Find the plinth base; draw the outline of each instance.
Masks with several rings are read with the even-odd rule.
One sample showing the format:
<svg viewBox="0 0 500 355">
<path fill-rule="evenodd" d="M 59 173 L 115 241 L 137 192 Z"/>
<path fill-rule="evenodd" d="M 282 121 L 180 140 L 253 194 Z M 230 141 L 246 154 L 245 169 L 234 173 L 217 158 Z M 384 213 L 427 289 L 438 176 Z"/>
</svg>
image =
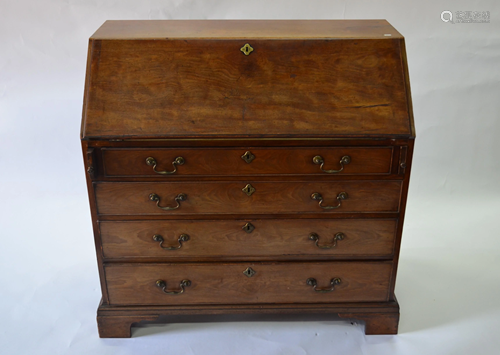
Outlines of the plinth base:
<svg viewBox="0 0 500 355">
<path fill-rule="evenodd" d="M 135 324 L 142 322 L 155 323 L 218 322 L 223 321 L 291 321 L 350 319 L 365 322 L 365 333 L 370 335 L 383 334 L 397 334 L 399 319 L 399 306 L 396 300 L 392 302 L 370 303 L 309 304 L 269 304 L 247 305 L 217 305 L 183 306 L 138 306 L 121 307 L 100 305 L 97 314 L 97 320 L 100 338 L 126 338 L 131 337 L 131 327 Z"/>
</svg>

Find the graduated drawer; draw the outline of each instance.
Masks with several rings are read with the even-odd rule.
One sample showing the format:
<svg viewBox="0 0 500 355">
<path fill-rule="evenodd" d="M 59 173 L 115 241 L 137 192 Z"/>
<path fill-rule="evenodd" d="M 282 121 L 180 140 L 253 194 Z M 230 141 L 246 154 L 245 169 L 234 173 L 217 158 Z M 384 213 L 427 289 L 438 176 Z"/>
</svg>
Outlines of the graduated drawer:
<svg viewBox="0 0 500 355">
<path fill-rule="evenodd" d="M 285 263 L 263 263 L 187 264 L 107 264 L 105 269 L 110 305 L 160 305 L 205 304 L 279 303 L 305 303 L 360 302 L 366 301 L 375 302 L 387 301 L 391 276 L 392 262 L 289 262 Z M 313 283 L 307 279 L 316 279 L 316 290 L 333 290 L 329 292 L 318 292 L 314 290 Z M 166 294 L 165 292 L 176 292 L 176 294 Z"/>
<path fill-rule="evenodd" d="M 102 150 L 105 177 L 125 177 L 142 176 L 155 177 L 162 176 L 167 180 L 173 176 L 196 175 L 265 175 L 288 174 L 326 174 L 335 175 L 390 174 L 393 148 L 389 147 L 378 148 L 360 147 L 311 148 L 240 148 L 236 149 L 220 148 L 176 149 L 116 149 L 108 148 Z"/>
<path fill-rule="evenodd" d="M 170 260 L 176 260 L 185 258 L 254 259 L 261 257 L 289 259 L 294 258 L 313 258 L 350 257 L 391 256 L 393 252 L 397 221 L 393 219 L 358 219 L 354 220 L 336 219 L 304 219 L 300 220 L 284 219 L 272 219 L 268 220 L 194 220 L 120 221 L 100 221 L 100 232 L 104 257 L 109 258 L 144 257 L 149 258 L 166 258 Z"/>
<path fill-rule="evenodd" d="M 252 214 L 307 213 L 376 212 L 398 212 L 402 181 L 384 181 L 300 182 L 262 182 L 256 181 L 236 182 L 198 182 L 140 183 L 105 182 L 95 183 L 95 189 L 98 213 L 102 215 L 167 215 L 190 214 Z M 324 207 L 338 207 L 334 209 L 324 209 Z M 159 207 L 176 209 L 164 210 Z"/>
</svg>

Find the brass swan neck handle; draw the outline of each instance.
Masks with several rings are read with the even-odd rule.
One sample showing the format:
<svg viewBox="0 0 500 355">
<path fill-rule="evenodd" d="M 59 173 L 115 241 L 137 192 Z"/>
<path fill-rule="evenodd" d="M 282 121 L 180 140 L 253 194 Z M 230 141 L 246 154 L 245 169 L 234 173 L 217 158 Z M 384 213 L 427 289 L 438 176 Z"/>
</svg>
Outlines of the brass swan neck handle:
<svg viewBox="0 0 500 355">
<path fill-rule="evenodd" d="M 173 207 L 165 206 L 164 207 L 159 205 L 160 203 L 160 198 L 156 193 L 152 193 L 148 196 L 150 200 L 156 202 L 156 206 L 161 209 L 164 210 L 174 210 L 179 208 L 180 207 L 180 203 L 181 201 L 185 201 L 187 199 L 187 195 L 183 193 L 178 194 L 174 199 L 175 203 L 176 201 L 176 206 Z"/>
<path fill-rule="evenodd" d="M 341 167 L 339 170 L 325 170 L 323 167 L 325 163 L 325 161 L 322 156 L 318 155 L 313 157 L 313 163 L 317 165 L 320 165 L 320 168 L 323 172 L 328 173 L 338 173 L 343 171 L 344 170 L 344 166 L 349 164 L 351 161 L 351 157 L 346 155 L 341 158 L 339 163 Z"/>
<path fill-rule="evenodd" d="M 184 293 L 185 289 L 185 287 L 187 287 L 191 285 L 191 281 L 186 279 L 181 281 L 179 285 L 180 289 L 180 291 L 168 291 L 166 290 L 167 286 L 167 282 L 163 280 L 157 280 L 156 282 L 156 286 L 162 290 L 164 294 L 173 295 L 178 295 Z"/>
<path fill-rule="evenodd" d="M 313 278 L 309 278 L 306 280 L 306 284 L 313 287 L 313 290 L 318 293 L 327 293 L 331 292 L 335 290 L 335 286 L 340 284 L 342 279 L 338 278 L 332 278 L 330 282 L 331 286 L 330 288 L 324 289 L 318 289 L 317 286 L 317 280 Z"/>
<path fill-rule="evenodd" d="M 179 236 L 178 241 L 178 246 L 174 246 L 170 247 L 166 246 L 163 246 L 164 240 L 163 236 L 162 236 L 158 234 L 153 235 L 153 240 L 160 243 L 159 244 L 159 245 L 162 249 L 167 250 L 176 250 L 181 249 L 183 245 L 182 243 L 185 242 L 189 241 L 190 238 L 189 235 L 183 233 Z"/>
<path fill-rule="evenodd" d="M 340 232 L 334 235 L 333 239 L 331 244 L 327 245 L 319 245 L 319 235 L 316 233 L 310 233 L 309 235 L 309 239 L 315 242 L 315 244 L 318 248 L 323 249 L 331 249 L 336 247 L 337 245 L 337 241 L 342 241 L 345 237 L 344 233 Z"/>
<path fill-rule="evenodd" d="M 348 198 L 348 194 L 345 192 L 340 192 L 337 196 L 336 198 L 338 202 L 338 204 L 334 206 L 326 206 L 322 205 L 323 201 L 323 196 L 319 193 L 315 192 L 311 194 L 311 199 L 319 201 L 319 206 L 324 209 L 336 209 L 341 207 L 341 204 L 342 200 L 346 200 Z"/>
<path fill-rule="evenodd" d="M 185 163 L 185 159 L 182 157 L 177 157 L 172 163 L 172 164 L 174 168 L 172 171 L 156 171 L 157 163 L 156 159 L 152 157 L 148 157 L 147 159 L 146 157 L 146 163 L 148 166 L 152 166 L 154 172 L 161 175 L 168 175 L 173 174 L 178 171 L 177 170 L 177 166 L 175 165 L 182 165 Z"/>
</svg>

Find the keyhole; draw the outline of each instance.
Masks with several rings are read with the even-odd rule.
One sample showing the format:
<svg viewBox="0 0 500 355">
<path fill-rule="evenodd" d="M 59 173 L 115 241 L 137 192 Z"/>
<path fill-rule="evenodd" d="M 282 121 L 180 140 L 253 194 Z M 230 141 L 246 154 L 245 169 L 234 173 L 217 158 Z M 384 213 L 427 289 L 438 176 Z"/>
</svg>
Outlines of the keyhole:
<svg viewBox="0 0 500 355">
<path fill-rule="evenodd" d="M 251 233 L 255 228 L 252 223 L 247 223 L 241 228 L 247 233 Z"/>
<path fill-rule="evenodd" d="M 251 196 L 256 190 L 251 184 L 247 184 L 242 190 L 246 195 L 247 193 L 247 196 Z"/>
<path fill-rule="evenodd" d="M 245 275 L 250 278 L 251 277 L 255 275 L 256 273 L 257 272 L 250 267 L 249 267 L 243 271 L 244 275 Z"/>
<path fill-rule="evenodd" d="M 245 162 L 249 164 L 250 163 L 255 159 L 255 157 L 250 151 L 246 151 L 241 157 Z"/>
<path fill-rule="evenodd" d="M 254 50 L 248 43 L 246 44 L 241 48 L 239 49 L 246 55 L 248 55 Z"/>
</svg>

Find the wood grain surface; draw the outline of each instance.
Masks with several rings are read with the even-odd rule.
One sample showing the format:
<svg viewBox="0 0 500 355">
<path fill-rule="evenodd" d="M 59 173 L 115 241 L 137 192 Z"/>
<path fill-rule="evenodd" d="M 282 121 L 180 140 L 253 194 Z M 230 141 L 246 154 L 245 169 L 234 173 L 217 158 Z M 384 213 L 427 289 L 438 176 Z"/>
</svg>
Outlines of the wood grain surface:
<svg viewBox="0 0 500 355">
<path fill-rule="evenodd" d="M 402 182 L 398 181 L 314 182 L 307 181 L 301 182 L 264 182 L 258 181 L 236 182 L 191 182 L 149 183 L 121 183 L 103 182 L 94 184 L 96 196 L 98 213 L 102 215 L 139 215 L 143 214 L 162 215 L 193 214 L 273 214 L 302 212 L 307 213 L 382 212 L 398 212 Z M 156 203 L 148 198 L 152 192 L 160 197 L 160 206 L 172 207 L 176 205 L 174 199 L 181 193 L 187 194 L 187 200 L 180 202 L 179 209 L 166 211 L 157 207 Z M 346 191 L 349 197 L 341 202 L 341 207 L 334 209 L 322 209 L 317 200 L 313 200 L 310 195 L 315 192 L 319 193 L 324 197 L 323 206 L 335 206 L 339 203 L 337 199 L 338 194 Z M 256 191 L 250 197 L 241 190 L 249 183 Z"/>
<path fill-rule="evenodd" d="M 354 321 L 360 321 L 365 323 L 365 334 L 397 334 L 399 318 L 399 306 L 396 300 L 388 302 L 364 302 L 279 304 L 275 303 L 265 304 L 241 304 L 191 305 L 183 306 L 176 305 L 128 306 L 124 305 L 118 306 L 102 305 L 98 308 L 97 317 L 100 337 L 131 337 L 130 327 L 142 322 L 185 323 L 202 322 L 261 321 L 326 321 L 330 322 L 344 318 Z M 175 327 L 168 328 L 175 331 Z"/>
<path fill-rule="evenodd" d="M 409 136 L 411 133 L 399 39 L 316 40 L 302 41 L 278 40 L 250 40 L 254 52 L 247 56 L 239 50 L 247 42 L 240 40 L 166 40 L 97 40 L 92 42 L 91 63 L 84 113 L 83 138 L 188 137 L 313 136 L 326 137 L 353 136 Z"/>
<path fill-rule="evenodd" d="M 163 305 L 176 304 L 180 305 L 222 303 L 226 304 L 261 303 L 317 303 L 387 301 L 392 262 L 319 262 L 301 263 L 288 262 L 284 263 L 270 263 L 184 264 L 106 264 L 106 277 L 111 305 Z M 341 278 L 341 282 L 332 293 L 316 293 L 312 287 L 306 284 L 307 278 L 316 278 L 319 288 L 330 288 L 330 279 Z M 191 280 L 191 286 L 185 288 L 185 293 L 178 295 L 167 295 L 154 283 L 158 280 L 164 280 L 167 284 L 167 291 L 180 291 L 179 284 L 184 279 Z M 242 273 L 249 266 L 257 273 L 250 278 Z"/>
<path fill-rule="evenodd" d="M 157 20 L 153 21 L 147 20 L 108 20 L 92 35 L 90 39 L 121 39 L 125 40 L 136 39 L 203 39 L 223 38 L 254 39 L 292 39 L 297 40 L 306 39 L 359 38 L 388 38 L 387 33 L 390 38 L 402 38 L 401 34 L 385 20 Z"/>
<path fill-rule="evenodd" d="M 344 155 L 351 157 L 351 162 L 345 165 L 343 171 L 330 175 L 387 174 L 391 172 L 393 148 L 358 148 L 354 147 L 344 148 L 273 148 L 248 147 L 237 149 L 184 149 L 180 148 L 168 149 L 103 149 L 103 162 L 106 176 L 157 176 L 152 167 L 146 164 L 146 158 L 153 157 L 157 162 L 156 171 L 173 171 L 172 162 L 178 157 L 184 157 L 185 163 L 177 168 L 175 175 L 224 175 L 228 176 L 249 175 L 313 174 L 326 175 L 321 169 L 319 165 L 313 163 L 313 157 L 320 155 L 325 161 L 324 170 L 338 170 L 342 168 L 340 161 Z M 251 152 L 255 158 L 248 164 L 242 157 L 247 151 Z M 161 175 L 166 181 L 174 175 Z"/>
<path fill-rule="evenodd" d="M 97 317 L 100 337 L 130 337 L 130 324 L 142 321 L 201 321 L 226 317 L 273 315 L 295 316 L 318 314 L 366 321 L 366 334 L 397 334 L 399 310 L 394 291 L 413 152 L 415 132 L 404 38 L 384 20 L 358 21 L 247 20 L 241 21 L 107 21 L 89 40 L 81 135 L 102 295 Z M 340 158 L 349 154 L 351 161 L 341 173 L 325 174 L 311 159 L 320 154 L 325 160 L 324 169 L 340 169 Z M 185 161 L 173 175 L 157 175 L 145 161 L 150 156 L 157 160 L 157 170 L 173 170 L 172 161 L 181 155 Z M 176 210 L 164 211 L 148 198 L 152 192 L 160 197 L 159 206 L 176 206 L 175 197 L 182 192 L 188 196 Z M 330 279 L 338 277 L 343 281 L 330 293 L 317 293 L 305 280 L 315 278 L 320 289 L 331 288 Z M 329 245 L 340 231 L 345 237 L 332 249 L 319 249 L 309 237 L 310 232 L 319 235 L 319 245 Z M 181 295 L 168 295 L 155 285 L 157 280 L 165 280 L 167 291 L 179 291 L 183 278 L 192 281 Z M 322 209 L 311 193 L 321 193 L 324 206 L 337 206 L 340 191 L 349 194 L 338 209 Z M 181 233 L 190 236 L 178 250 L 165 250 L 152 237 L 161 234 L 164 246 L 178 246 Z M 250 164 L 240 157 L 248 150 L 256 157 Z M 250 197 L 241 190 L 249 183 L 256 190 Z M 254 50 L 245 56 L 240 49 L 248 43 Z M 257 272 L 251 278 L 242 273 L 250 266 Z M 255 228 L 249 234 L 241 228 L 248 222 Z"/>
<path fill-rule="evenodd" d="M 164 261 L 190 259 L 200 260 L 207 259 L 223 260 L 232 259 L 251 259 L 258 260 L 264 257 L 293 260 L 297 258 L 308 259 L 331 259 L 337 257 L 365 257 L 382 256 L 391 257 L 393 252 L 397 220 L 374 219 L 344 220 L 312 219 L 302 220 L 276 219 L 274 220 L 197 220 L 100 222 L 100 232 L 102 240 L 103 254 L 105 258 L 130 258 L 137 257 L 160 258 Z M 331 246 L 335 233 L 344 233 L 344 240 L 337 241 L 336 246 L 330 249 L 319 249 L 309 237 L 309 233 L 317 233 L 319 237 L 319 246 Z M 152 237 L 157 234 L 161 235 L 164 240 L 163 246 L 174 247 L 179 246 L 178 239 L 181 234 L 189 234 L 189 241 L 182 243 L 181 249 L 165 250 Z M 242 229 L 248 222 L 255 228 L 249 233 Z"/>
</svg>

